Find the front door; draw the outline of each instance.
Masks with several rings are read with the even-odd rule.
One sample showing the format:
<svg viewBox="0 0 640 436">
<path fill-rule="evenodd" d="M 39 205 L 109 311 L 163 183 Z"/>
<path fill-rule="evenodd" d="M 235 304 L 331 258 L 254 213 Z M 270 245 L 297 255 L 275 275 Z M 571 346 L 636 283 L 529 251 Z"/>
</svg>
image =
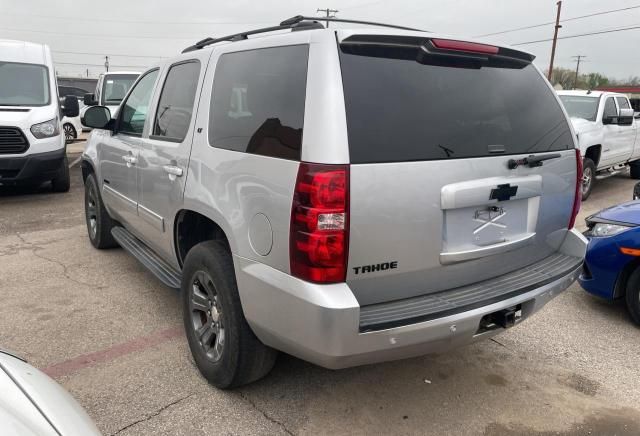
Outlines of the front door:
<svg viewBox="0 0 640 436">
<path fill-rule="evenodd" d="M 624 160 L 624 147 L 620 140 L 621 130 L 619 124 L 604 124 L 603 126 L 602 153 L 599 167 L 617 164 Z M 607 97 L 605 103 L 602 118 L 603 116 L 603 121 L 608 118 L 614 117 L 617 121 L 618 109 L 614 97 Z"/>
<path fill-rule="evenodd" d="M 148 133 L 142 137 L 138 169 L 138 203 L 139 229 L 144 241 L 166 259 L 175 259 L 173 241 L 173 222 L 177 211 L 181 208 L 194 129 L 194 107 L 210 53 L 195 53 L 193 59 L 178 62 L 168 67 L 162 75 L 163 84 L 160 95 L 153 101 L 154 111 Z"/>
<path fill-rule="evenodd" d="M 101 137 L 98 147 L 99 158 L 102 181 L 102 197 L 105 204 L 113 216 L 124 224 L 135 225 L 137 218 L 137 176 L 136 172 L 140 143 L 147 116 L 148 109 L 157 76 L 158 69 L 145 74 L 135 86 L 123 104 L 123 109 L 118 116 L 115 133 L 104 131 L 95 132 Z"/>
</svg>

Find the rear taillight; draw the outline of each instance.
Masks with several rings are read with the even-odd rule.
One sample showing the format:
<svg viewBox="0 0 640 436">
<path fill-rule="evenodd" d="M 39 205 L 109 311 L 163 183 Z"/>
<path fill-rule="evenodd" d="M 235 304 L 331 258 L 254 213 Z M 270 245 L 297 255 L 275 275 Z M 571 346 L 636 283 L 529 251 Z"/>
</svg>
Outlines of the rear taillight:
<svg viewBox="0 0 640 436">
<path fill-rule="evenodd" d="M 581 204 L 582 190 L 582 182 L 583 164 L 581 154 L 579 149 L 575 149 L 576 159 L 576 180 L 574 200 L 572 212 L 568 227 L 570 230 L 574 227 L 576 218 L 579 212 Z"/>
<path fill-rule="evenodd" d="M 348 252 L 349 165 L 335 165 L 313 164 L 302 162 L 299 167 L 292 205 L 290 233 L 290 266 L 292 275 L 301 279 L 317 283 L 333 283 L 345 281 Z"/>
</svg>

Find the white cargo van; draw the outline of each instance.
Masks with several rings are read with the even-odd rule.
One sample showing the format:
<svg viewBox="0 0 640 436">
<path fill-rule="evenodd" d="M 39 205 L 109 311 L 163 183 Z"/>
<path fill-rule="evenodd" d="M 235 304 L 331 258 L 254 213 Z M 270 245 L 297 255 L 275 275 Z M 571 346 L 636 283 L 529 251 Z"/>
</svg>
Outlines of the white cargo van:
<svg viewBox="0 0 640 436">
<path fill-rule="evenodd" d="M 65 192 L 69 190 L 70 184 L 65 140 L 60 120 L 65 116 L 78 116 L 78 102 L 76 97 L 66 98 L 63 107 L 58 99 L 55 72 L 49 47 L 45 45 L 13 40 L 0 40 L 0 185 L 39 184 L 46 181 L 51 181 L 55 192 Z"/>
<path fill-rule="evenodd" d="M 87 106 L 92 106 L 99 105 L 108 107 L 112 115 L 116 115 L 121 102 L 133 84 L 139 76 L 141 72 L 119 71 L 101 73 L 94 93 L 90 94 L 85 94 L 83 103 Z"/>
</svg>

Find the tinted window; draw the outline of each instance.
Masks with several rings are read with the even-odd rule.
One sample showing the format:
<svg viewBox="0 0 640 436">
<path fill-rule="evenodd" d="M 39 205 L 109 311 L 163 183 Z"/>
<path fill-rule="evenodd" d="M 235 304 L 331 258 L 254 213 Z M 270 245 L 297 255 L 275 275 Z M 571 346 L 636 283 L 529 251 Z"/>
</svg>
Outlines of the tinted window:
<svg viewBox="0 0 640 436">
<path fill-rule="evenodd" d="M 613 96 L 612 97 L 607 98 L 605 103 L 603 117 L 617 117 L 617 111 Z"/>
<path fill-rule="evenodd" d="M 112 74 L 105 76 L 102 89 L 102 104 L 108 105 L 109 104 L 119 104 L 135 81 L 139 75 L 136 74 Z"/>
<path fill-rule="evenodd" d="M 629 109 L 631 108 L 629 103 L 627 99 L 624 97 L 616 97 L 616 98 L 619 108 L 624 109 Z"/>
<path fill-rule="evenodd" d="M 154 70 L 145 75 L 135 86 L 121 107 L 119 128 L 119 132 L 138 136 L 142 134 L 147 116 L 148 112 L 148 108 L 155 82 L 158 74 L 158 70 Z"/>
<path fill-rule="evenodd" d="M 182 142 L 186 135 L 191 119 L 200 70 L 200 63 L 196 61 L 192 61 L 171 66 L 163 87 L 156 115 L 153 135 L 157 137 Z"/>
<path fill-rule="evenodd" d="M 439 59 L 440 65 L 429 65 L 397 56 L 387 56 L 384 50 L 375 51 L 373 55 L 351 54 L 341 51 L 340 56 L 347 117 L 350 158 L 353 163 L 387 162 L 478 157 L 490 155 L 489 151 L 502 155 L 573 149 L 574 144 L 563 112 L 546 82 L 531 64 L 507 67 L 485 66 L 474 68 L 463 68 Z"/>
<path fill-rule="evenodd" d="M 209 143 L 216 147 L 262 155 L 296 160 L 300 159 L 305 101 L 308 46 L 300 45 L 255 50 L 226 54 L 221 56 L 216 69 L 209 130 Z"/>
<path fill-rule="evenodd" d="M 0 105 L 15 106 L 43 106 L 49 104 L 50 98 L 48 70 L 44 65 L 6 62 L 0 62 Z"/>
</svg>

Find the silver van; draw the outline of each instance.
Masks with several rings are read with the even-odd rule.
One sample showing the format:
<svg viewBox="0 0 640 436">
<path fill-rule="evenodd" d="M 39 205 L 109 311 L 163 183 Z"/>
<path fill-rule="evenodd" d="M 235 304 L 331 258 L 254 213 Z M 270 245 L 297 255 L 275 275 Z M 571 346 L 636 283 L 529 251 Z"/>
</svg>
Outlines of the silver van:
<svg viewBox="0 0 640 436">
<path fill-rule="evenodd" d="M 580 204 L 581 159 L 568 118 L 550 85 L 532 63 L 533 56 L 521 51 L 385 25 L 378 28 L 326 29 L 311 18 L 295 17 L 273 27 L 200 42 L 142 74 L 126 96 L 115 119 L 105 107 L 88 108 L 83 123 L 95 129 L 83 155 L 87 223 L 90 240 L 97 249 L 121 245 L 168 286 L 181 289 L 185 330 L 196 364 L 208 382 L 227 389 L 256 380 L 270 371 L 279 350 L 328 368 L 340 368 L 439 352 L 497 334 L 521 322 L 564 290 L 577 278 L 587 243 L 573 227 Z"/>
</svg>

